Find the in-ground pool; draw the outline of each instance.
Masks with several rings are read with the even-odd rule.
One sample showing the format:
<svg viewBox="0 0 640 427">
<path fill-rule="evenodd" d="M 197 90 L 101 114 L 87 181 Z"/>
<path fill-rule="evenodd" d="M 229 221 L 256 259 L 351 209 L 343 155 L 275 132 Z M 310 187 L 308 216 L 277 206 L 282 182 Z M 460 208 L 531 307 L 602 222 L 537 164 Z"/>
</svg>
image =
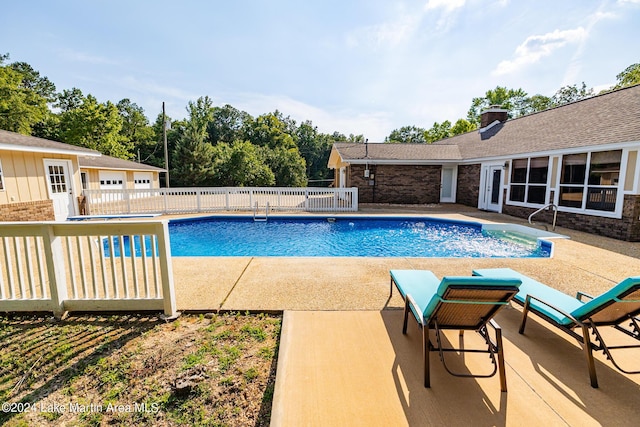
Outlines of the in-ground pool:
<svg viewBox="0 0 640 427">
<path fill-rule="evenodd" d="M 254 221 L 252 217 L 239 217 L 235 216 L 172 220 L 169 224 L 171 252 L 172 256 L 261 256 L 344 257 L 499 257 L 509 258 L 550 257 L 551 243 L 534 237 L 512 232 L 483 230 L 481 223 L 410 217 L 322 217 L 269 217 L 269 221 Z"/>
</svg>

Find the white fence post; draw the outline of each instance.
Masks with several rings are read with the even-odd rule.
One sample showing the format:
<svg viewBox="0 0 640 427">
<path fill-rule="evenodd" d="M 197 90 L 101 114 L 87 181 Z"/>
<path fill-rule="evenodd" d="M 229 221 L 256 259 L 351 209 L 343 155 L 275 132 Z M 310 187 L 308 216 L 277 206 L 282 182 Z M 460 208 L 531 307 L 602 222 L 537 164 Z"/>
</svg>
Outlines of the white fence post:
<svg viewBox="0 0 640 427">
<path fill-rule="evenodd" d="M 63 250 L 60 236 L 55 236 L 52 225 L 48 224 L 44 224 L 42 233 L 45 258 L 49 278 L 52 309 L 55 317 L 59 319 L 63 317 L 65 312 L 64 302 L 67 298 L 67 289 L 65 267 Z"/>
<path fill-rule="evenodd" d="M 177 316 L 177 310 L 173 276 L 172 263 L 170 253 L 169 233 L 168 226 L 168 221 L 163 220 L 161 226 L 161 232 L 158 233 L 158 248 L 161 255 L 160 260 L 160 269 L 162 288 L 164 303 L 164 312 L 165 316 L 172 318 Z"/>
</svg>

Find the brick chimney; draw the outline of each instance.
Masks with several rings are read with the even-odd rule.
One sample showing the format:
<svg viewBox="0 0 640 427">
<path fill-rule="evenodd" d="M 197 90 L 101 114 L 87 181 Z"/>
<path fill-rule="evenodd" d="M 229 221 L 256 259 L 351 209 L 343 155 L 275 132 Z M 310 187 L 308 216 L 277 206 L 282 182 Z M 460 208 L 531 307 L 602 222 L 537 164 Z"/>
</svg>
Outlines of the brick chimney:
<svg viewBox="0 0 640 427">
<path fill-rule="evenodd" d="M 492 105 L 487 109 L 481 112 L 481 121 L 480 128 L 484 128 L 496 121 L 503 122 L 507 121 L 508 117 L 508 110 L 502 108 L 498 105 Z"/>
</svg>

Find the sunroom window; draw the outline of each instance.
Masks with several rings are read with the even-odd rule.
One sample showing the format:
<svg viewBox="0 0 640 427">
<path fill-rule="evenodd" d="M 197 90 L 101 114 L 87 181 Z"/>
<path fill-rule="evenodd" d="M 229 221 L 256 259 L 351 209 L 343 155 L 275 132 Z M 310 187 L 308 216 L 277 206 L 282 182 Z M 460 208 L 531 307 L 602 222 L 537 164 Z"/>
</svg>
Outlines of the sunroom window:
<svg viewBox="0 0 640 427">
<path fill-rule="evenodd" d="M 615 211 L 622 153 L 621 149 L 611 151 L 595 152 L 589 157 L 587 153 L 583 153 L 563 156 L 560 186 L 560 194 L 559 205 L 573 208 L 606 211 Z"/>
<path fill-rule="evenodd" d="M 512 161 L 509 199 L 513 202 L 524 202 L 532 204 L 544 204 L 546 199 L 547 182 L 549 161 L 549 157 L 536 157 L 538 158 L 520 159 L 515 159 Z"/>
<path fill-rule="evenodd" d="M 3 174 L 2 165 L 0 162 L 0 191 L 3 190 L 4 190 L 4 181 Z"/>
</svg>

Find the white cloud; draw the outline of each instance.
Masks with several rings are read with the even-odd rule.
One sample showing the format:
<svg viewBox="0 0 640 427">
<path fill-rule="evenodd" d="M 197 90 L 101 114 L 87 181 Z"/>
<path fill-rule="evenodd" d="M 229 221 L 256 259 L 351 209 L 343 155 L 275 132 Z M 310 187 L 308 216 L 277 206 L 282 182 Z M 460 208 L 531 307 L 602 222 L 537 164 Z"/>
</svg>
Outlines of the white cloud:
<svg viewBox="0 0 640 427">
<path fill-rule="evenodd" d="M 447 11 L 451 11 L 463 7 L 466 1 L 467 0 L 428 0 L 424 8 L 425 10 L 440 9 L 444 9 Z"/>
<path fill-rule="evenodd" d="M 568 44 L 580 43 L 586 39 L 589 32 L 582 27 L 565 31 L 556 30 L 547 34 L 530 36 L 520 45 L 516 48 L 514 58 L 510 60 L 501 61 L 491 74 L 495 75 L 503 75 L 512 73 L 528 65 L 536 63 L 542 58 L 549 55 Z"/>
<path fill-rule="evenodd" d="M 634 5 L 640 5 L 640 0 L 618 0 L 617 3 L 621 5 L 631 4 Z"/>
</svg>

